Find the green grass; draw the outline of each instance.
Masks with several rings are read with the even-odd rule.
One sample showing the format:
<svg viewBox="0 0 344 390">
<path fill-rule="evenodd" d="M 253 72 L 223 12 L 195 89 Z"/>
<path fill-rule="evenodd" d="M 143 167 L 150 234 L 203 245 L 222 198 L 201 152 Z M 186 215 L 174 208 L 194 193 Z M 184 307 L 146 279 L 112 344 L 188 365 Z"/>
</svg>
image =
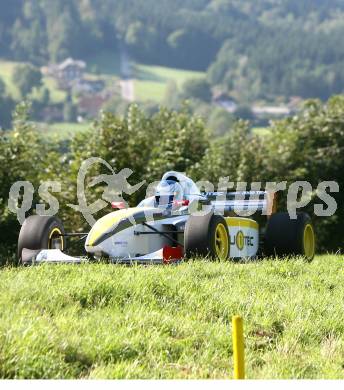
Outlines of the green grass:
<svg viewBox="0 0 344 390">
<path fill-rule="evenodd" d="M 193 78 L 204 77 L 206 73 L 157 66 L 138 64 L 133 64 L 133 73 L 135 92 L 135 98 L 139 101 L 151 100 L 157 102 L 161 102 L 165 95 L 166 86 L 169 80 L 174 80 L 180 88 L 187 79 Z M 96 74 L 106 79 L 109 85 L 117 81 L 120 77 L 120 59 L 118 53 L 114 52 L 113 53 L 105 51 L 86 59 L 88 65 L 87 70 L 90 74 Z"/>
<path fill-rule="evenodd" d="M 61 90 L 57 88 L 57 84 L 55 80 L 51 78 L 45 77 L 43 77 L 43 86 L 47 88 L 49 90 L 50 94 L 50 98 L 51 102 L 56 103 L 64 102 L 66 99 L 66 91 Z"/>
<path fill-rule="evenodd" d="M 6 89 L 7 93 L 11 95 L 14 99 L 19 100 L 20 96 L 19 92 L 12 79 L 12 75 L 15 67 L 23 63 L 4 60 L 0 60 L 0 78 L 2 78 L 6 85 Z M 44 87 L 48 89 L 50 93 L 50 98 L 53 103 L 58 103 L 64 101 L 66 97 L 66 92 L 57 89 L 56 82 L 52 79 L 47 77 L 43 77 L 42 82 Z M 34 90 L 32 97 L 37 97 L 37 94 Z"/>
<path fill-rule="evenodd" d="M 169 80 L 174 80 L 178 86 L 182 86 L 182 85 L 187 79 L 204 77 L 205 73 L 203 72 L 191 71 L 179 69 L 163 67 L 159 66 L 143 65 L 135 65 L 135 70 L 136 78 L 140 80 L 147 80 L 159 82 L 165 82 Z"/>
<path fill-rule="evenodd" d="M 143 65 L 138 64 L 134 66 L 135 80 L 135 96 L 138 101 L 150 100 L 160 102 L 164 99 L 167 84 L 169 80 L 174 80 L 179 88 L 181 88 L 183 84 L 187 79 L 204 77 L 205 73 L 201 72 L 191 71 L 157 66 Z"/>
<path fill-rule="evenodd" d="M 149 100 L 157 103 L 161 103 L 164 99 L 166 86 L 164 83 L 152 81 L 144 80 L 135 80 L 134 82 L 135 100 L 143 102 Z"/>
<path fill-rule="evenodd" d="M 7 92 L 15 98 L 18 94 L 17 88 L 15 86 L 12 81 L 12 75 L 14 68 L 19 63 L 8 61 L 6 61 L 0 60 L 0 77 L 5 83 Z"/>
<path fill-rule="evenodd" d="M 0 377 L 5 378 L 232 378 L 231 315 L 242 314 L 245 324 L 247 378 L 344 378 L 344 332 L 343 309 L 344 289 L 343 256 L 318 256 L 310 265 L 300 260 L 254 262 L 243 264 L 196 261 L 175 266 L 127 267 L 102 264 L 88 264 L 79 266 L 49 265 L 27 268 L 3 268 L 0 273 Z"/>
</svg>

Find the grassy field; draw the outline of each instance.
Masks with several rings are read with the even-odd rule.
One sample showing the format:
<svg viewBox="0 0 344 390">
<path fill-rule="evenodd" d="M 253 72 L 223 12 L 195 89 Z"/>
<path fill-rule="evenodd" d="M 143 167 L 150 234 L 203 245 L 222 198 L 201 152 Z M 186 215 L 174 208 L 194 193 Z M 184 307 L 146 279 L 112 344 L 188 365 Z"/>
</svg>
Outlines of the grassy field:
<svg viewBox="0 0 344 390">
<path fill-rule="evenodd" d="M 137 63 L 132 64 L 135 93 L 135 99 L 139 101 L 144 101 L 151 100 L 159 103 L 163 101 L 167 84 L 169 80 L 174 80 L 179 88 L 180 88 L 187 79 L 194 78 L 204 77 L 206 73 L 165 67 L 149 65 L 145 65 Z M 87 61 L 89 74 L 96 74 L 107 80 L 109 84 L 116 82 L 121 77 L 120 70 L 120 59 L 118 53 L 114 52 L 101 52 L 85 60 Z"/>
<path fill-rule="evenodd" d="M 14 99 L 18 100 L 20 99 L 20 95 L 18 90 L 14 84 L 12 78 L 13 71 L 16 66 L 23 63 L 1 60 L 0 58 L 0 78 L 5 82 L 6 86 L 7 93 L 9 93 Z M 66 97 L 66 93 L 64 91 L 58 90 L 55 82 L 52 78 L 43 77 L 42 82 L 43 80 L 43 86 L 49 90 L 50 94 L 50 98 L 52 102 L 57 103 L 64 101 Z M 37 97 L 34 94 L 33 97 Z"/>
<path fill-rule="evenodd" d="M 344 332 L 343 309 L 344 289 L 343 256 L 319 256 L 310 264 L 298 260 L 280 261 L 276 260 L 246 263 L 215 263 L 196 261 L 175 266 L 157 267 L 126 267 L 101 264 L 91 264 L 79 266 L 43 266 L 28 268 L 5 268 L 0 271 L 0 377 L 5 378 L 232 378 L 231 315 L 241 314 L 245 321 L 247 378 L 344 378 Z"/>
<path fill-rule="evenodd" d="M 164 99 L 166 87 L 169 80 L 174 80 L 179 88 L 180 88 L 187 79 L 204 77 L 206 73 L 200 72 L 190 71 L 164 67 L 143 65 L 138 64 L 134 66 L 135 80 L 135 96 L 138 101 L 150 100 L 160 102 Z"/>
<path fill-rule="evenodd" d="M 6 88 L 8 93 L 14 97 L 17 97 L 18 93 L 18 92 L 12 81 L 12 75 L 14 68 L 19 63 L 8 61 L 6 61 L 0 60 L 0 78 L 5 82 Z"/>
<path fill-rule="evenodd" d="M 133 77 L 134 81 L 135 97 L 138 101 L 145 101 L 149 100 L 161 103 L 165 95 L 165 90 L 169 80 L 174 80 L 179 88 L 187 79 L 194 78 L 204 77 L 206 73 L 165 67 L 149 65 L 145 65 L 137 63 L 132 63 Z M 92 56 L 85 61 L 88 63 L 87 70 L 89 74 L 99 75 L 101 77 L 113 83 L 117 81 L 121 77 L 120 64 L 120 58 L 118 53 L 105 51 Z"/>
</svg>

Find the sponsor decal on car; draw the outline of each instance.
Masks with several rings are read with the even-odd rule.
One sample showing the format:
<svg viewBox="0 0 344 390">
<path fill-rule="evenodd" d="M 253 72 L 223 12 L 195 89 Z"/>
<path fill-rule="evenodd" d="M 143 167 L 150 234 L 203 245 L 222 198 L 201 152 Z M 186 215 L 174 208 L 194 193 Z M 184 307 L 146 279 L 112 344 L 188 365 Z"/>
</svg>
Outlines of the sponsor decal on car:
<svg viewBox="0 0 344 390">
<path fill-rule="evenodd" d="M 232 245 L 236 245 L 236 246 L 240 251 L 243 250 L 244 246 L 254 246 L 254 238 L 253 236 L 245 235 L 244 234 L 242 231 L 243 230 L 239 230 L 236 235 L 237 236 L 231 236 L 230 239 L 230 244 Z"/>
</svg>

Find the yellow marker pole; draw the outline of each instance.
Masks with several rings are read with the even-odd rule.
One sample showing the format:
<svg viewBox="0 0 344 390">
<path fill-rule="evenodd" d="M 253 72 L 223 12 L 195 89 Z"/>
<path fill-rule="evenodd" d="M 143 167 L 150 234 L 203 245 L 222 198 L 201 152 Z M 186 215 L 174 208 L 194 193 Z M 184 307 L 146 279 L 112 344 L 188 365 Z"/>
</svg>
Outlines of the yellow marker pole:
<svg viewBox="0 0 344 390">
<path fill-rule="evenodd" d="M 244 379 L 245 377 L 244 349 L 243 321 L 243 319 L 239 316 L 232 316 L 232 328 L 233 350 L 234 372 L 234 379 Z"/>
</svg>

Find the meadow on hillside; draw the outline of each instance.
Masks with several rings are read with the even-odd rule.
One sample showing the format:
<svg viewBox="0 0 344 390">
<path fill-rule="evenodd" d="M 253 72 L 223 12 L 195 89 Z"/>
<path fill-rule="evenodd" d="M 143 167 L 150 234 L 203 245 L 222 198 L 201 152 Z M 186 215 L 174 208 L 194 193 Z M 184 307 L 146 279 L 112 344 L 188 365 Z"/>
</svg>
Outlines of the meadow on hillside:
<svg viewBox="0 0 344 390">
<path fill-rule="evenodd" d="M 134 67 L 135 89 L 135 96 L 139 102 L 140 101 L 151 100 L 160 103 L 163 101 L 166 95 L 166 89 L 169 82 L 173 80 L 176 84 L 177 88 L 181 89 L 185 81 L 192 79 L 198 79 L 206 76 L 204 72 L 200 72 L 157 66 L 153 66 L 138 64 Z"/>
<path fill-rule="evenodd" d="M 128 267 L 105 264 L 87 264 L 79 266 L 49 265 L 26 268 L 9 267 L 0 269 L 0 378 L 232 378 L 231 316 L 241 314 L 245 320 L 246 368 L 248 378 L 344 378 L 344 340 L 343 301 L 344 295 L 343 256 L 317 256 L 311 264 L 298 259 L 282 260 L 273 259 L 247 263 L 192 261 L 175 266 L 140 266 Z"/>
</svg>

